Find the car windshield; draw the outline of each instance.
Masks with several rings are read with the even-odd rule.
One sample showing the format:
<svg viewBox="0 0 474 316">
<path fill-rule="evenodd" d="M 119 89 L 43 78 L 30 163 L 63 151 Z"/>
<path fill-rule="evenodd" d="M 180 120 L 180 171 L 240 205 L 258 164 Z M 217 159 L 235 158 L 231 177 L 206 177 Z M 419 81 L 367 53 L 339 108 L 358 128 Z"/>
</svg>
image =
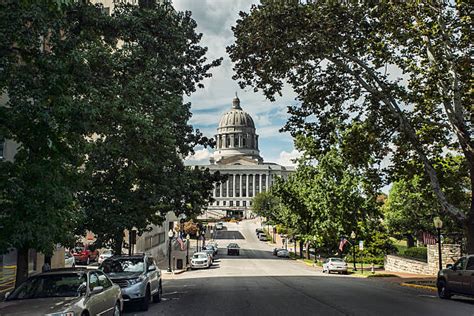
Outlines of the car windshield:
<svg viewBox="0 0 474 316">
<path fill-rule="evenodd" d="M 101 268 L 105 273 L 116 274 L 121 274 L 140 273 L 144 271 L 144 262 L 142 258 L 117 258 L 110 260 L 105 260 L 102 264 Z"/>
<path fill-rule="evenodd" d="M 110 250 L 105 250 L 101 253 L 104 255 L 112 255 L 112 251 Z"/>
<path fill-rule="evenodd" d="M 206 259 L 207 257 L 207 255 L 205 254 L 194 254 L 193 257 L 193 259 Z"/>
<path fill-rule="evenodd" d="M 331 260 L 330 258 L 331 262 L 345 262 L 341 259 L 337 258 L 331 258 Z"/>
<path fill-rule="evenodd" d="M 17 300 L 54 297 L 76 297 L 80 295 L 80 289 L 85 287 L 87 283 L 86 276 L 85 274 L 71 273 L 65 274 L 52 274 L 42 275 L 30 278 L 22 284 L 8 296 L 8 300 Z"/>
</svg>

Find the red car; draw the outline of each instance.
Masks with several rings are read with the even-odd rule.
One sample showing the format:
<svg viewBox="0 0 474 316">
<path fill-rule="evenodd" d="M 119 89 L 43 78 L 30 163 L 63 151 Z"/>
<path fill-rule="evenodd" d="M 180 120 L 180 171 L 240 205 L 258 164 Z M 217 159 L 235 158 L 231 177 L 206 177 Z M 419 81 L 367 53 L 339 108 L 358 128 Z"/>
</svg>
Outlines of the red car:
<svg viewBox="0 0 474 316">
<path fill-rule="evenodd" d="M 87 265 L 91 262 L 93 261 L 97 261 L 99 254 L 98 250 L 95 249 L 93 250 L 90 249 L 89 245 L 82 245 L 84 246 L 79 245 L 74 248 L 73 253 L 74 258 L 76 263 L 83 263 Z"/>
</svg>

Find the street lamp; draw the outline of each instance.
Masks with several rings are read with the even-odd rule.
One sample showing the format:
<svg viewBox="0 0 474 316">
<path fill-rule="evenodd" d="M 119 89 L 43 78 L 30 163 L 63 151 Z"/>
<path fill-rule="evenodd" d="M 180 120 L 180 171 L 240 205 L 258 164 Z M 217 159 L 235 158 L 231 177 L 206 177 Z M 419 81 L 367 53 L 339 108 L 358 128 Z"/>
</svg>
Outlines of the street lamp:
<svg viewBox="0 0 474 316">
<path fill-rule="evenodd" d="M 439 266 L 439 270 L 442 270 L 442 262 L 441 243 L 441 229 L 443 225 L 443 223 L 441 219 L 438 216 L 433 219 L 433 221 L 434 225 L 437 231 L 438 237 L 438 252 Z"/>
<path fill-rule="evenodd" d="M 201 231 L 197 230 L 196 237 L 196 252 L 199 252 L 199 244 L 200 232 Z"/>
<path fill-rule="evenodd" d="M 357 271 L 356 264 L 355 250 L 357 249 L 355 249 L 356 233 L 353 231 L 352 230 L 351 236 L 352 242 L 353 258 L 353 271 Z"/>
<path fill-rule="evenodd" d="M 206 247 L 205 246 L 205 231 L 201 231 L 202 237 L 202 248 Z"/>
<path fill-rule="evenodd" d="M 169 240 L 168 253 L 169 264 L 168 265 L 168 272 L 172 272 L 171 265 L 171 245 L 172 239 L 174 235 L 174 233 L 172 229 L 170 229 L 168 233 Z"/>
<path fill-rule="evenodd" d="M 186 259 L 186 268 L 188 267 L 189 263 L 189 248 L 190 236 L 191 235 L 187 234 L 186 239 L 187 246 Z"/>
</svg>

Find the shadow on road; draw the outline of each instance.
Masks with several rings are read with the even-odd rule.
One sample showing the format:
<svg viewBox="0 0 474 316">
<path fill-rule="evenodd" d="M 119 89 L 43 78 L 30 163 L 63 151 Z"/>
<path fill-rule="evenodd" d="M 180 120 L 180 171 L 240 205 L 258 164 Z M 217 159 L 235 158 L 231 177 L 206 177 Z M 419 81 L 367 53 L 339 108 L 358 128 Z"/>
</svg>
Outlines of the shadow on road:
<svg viewBox="0 0 474 316">
<path fill-rule="evenodd" d="M 222 230 L 217 234 L 215 234 L 214 239 L 217 240 L 228 239 L 233 240 L 231 239 L 241 240 L 245 240 L 245 237 L 238 231 L 234 231 Z"/>
</svg>

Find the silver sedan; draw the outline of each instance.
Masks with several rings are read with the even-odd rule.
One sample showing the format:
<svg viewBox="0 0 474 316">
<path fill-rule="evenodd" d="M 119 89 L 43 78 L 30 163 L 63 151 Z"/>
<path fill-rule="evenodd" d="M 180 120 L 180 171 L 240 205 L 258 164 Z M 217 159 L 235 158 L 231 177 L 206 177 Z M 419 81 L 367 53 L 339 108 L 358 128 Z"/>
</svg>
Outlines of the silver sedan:
<svg viewBox="0 0 474 316">
<path fill-rule="evenodd" d="M 123 302 L 119 286 L 112 283 L 108 277 L 101 271 L 96 270 L 62 269 L 58 269 L 36 275 L 30 278 L 15 289 L 12 293 L 8 294 L 5 301 L 0 304 L 0 315 L 112 315 L 116 316 L 121 314 L 123 307 Z"/>
</svg>

